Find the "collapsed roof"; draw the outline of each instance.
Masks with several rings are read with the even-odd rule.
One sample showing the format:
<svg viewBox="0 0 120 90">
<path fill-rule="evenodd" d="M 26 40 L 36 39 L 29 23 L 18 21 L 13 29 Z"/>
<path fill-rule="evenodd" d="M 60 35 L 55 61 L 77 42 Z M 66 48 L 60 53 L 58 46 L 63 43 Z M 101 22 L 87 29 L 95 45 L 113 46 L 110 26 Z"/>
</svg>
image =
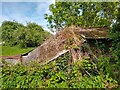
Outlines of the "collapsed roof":
<svg viewBox="0 0 120 90">
<path fill-rule="evenodd" d="M 57 34 L 51 37 L 47 40 L 40 46 L 35 49 L 29 53 L 28 54 L 28 55 L 22 57 L 23 64 L 24 63 L 26 63 L 26 61 L 33 60 L 37 60 L 41 63 L 47 63 L 55 59 L 63 54 L 67 52 L 73 47 L 76 45 L 77 46 L 84 42 L 84 39 L 103 39 L 108 38 L 108 34 L 107 31 L 110 30 L 106 27 L 101 27 L 87 28 L 83 28 L 72 26 L 68 27 L 67 26 L 64 30 L 57 32 Z"/>
</svg>

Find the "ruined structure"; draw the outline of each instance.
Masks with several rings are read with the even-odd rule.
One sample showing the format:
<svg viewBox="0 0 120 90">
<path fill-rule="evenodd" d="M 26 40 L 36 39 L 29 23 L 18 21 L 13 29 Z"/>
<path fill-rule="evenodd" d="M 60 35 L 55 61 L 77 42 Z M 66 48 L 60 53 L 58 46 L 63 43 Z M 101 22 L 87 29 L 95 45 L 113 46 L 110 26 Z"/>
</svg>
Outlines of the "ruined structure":
<svg viewBox="0 0 120 90">
<path fill-rule="evenodd" d="M 62 30 L 58 32 L 53 36 L 52 36 L 41 45 L 37 47 L 37 48 L 32 51 L 22 55 L 14 56 L 10 56 L 6 58 L 7 57 L 1 57 L 3 58 L 7 61 L 9 62 L 16 63 L 14 64 L 21 62 L 24 64 L 32 60 L 37 60 L 40 64 L 44 64 L 56 59 L 57 58 L 63 54 L 67 52 L 69 52 L 70 53 L 72 58 L 71 57 L 71 62 L 75 62 L 77 60 L 81 60 L 85 57 L 83 56 L 88 56 L 89 52 L 88 48 L 85 50 L 82 49 L 82 47 L 85 47 L 85 43 L 91 43 L 92 46 L 92 40 L 102 40 L 104 41 L 108 38 L 107 33 L 109 29 L 106 27 L 105 27 L 83 28 L 72 26 L 68 27 L 67 27 Z M 94 50 L 93 51 L 94 53 Z"/>
<path fill-rule="evenodd" d="M 21 59 L 22 63 L 24 63 L 24 64 L 29 61 L 34 60 L 36 60 L 43 64 L 46 63 L 47 63 L 55 59 L 63 54 L 67 52 L 70 52 L 72 58 L 72 62 L 75 62 L 77 60 L 82 60 L 83 56 L 83 53 L 80 48 L 86 40 L 91 39 L 104 39 L 108 38 L 107 33 L 108 30 L 110 30 L 106 27 L 101 27 L 87 28 L 83 28 L 72 26 L 68 27 L 67 26 L 64 30 L 57 32 L 57 34 L 51 37 L 47 40 L 40 46 L 35 49 L 26 55 L 25 56 L 23 55 Z"/>
</svg>

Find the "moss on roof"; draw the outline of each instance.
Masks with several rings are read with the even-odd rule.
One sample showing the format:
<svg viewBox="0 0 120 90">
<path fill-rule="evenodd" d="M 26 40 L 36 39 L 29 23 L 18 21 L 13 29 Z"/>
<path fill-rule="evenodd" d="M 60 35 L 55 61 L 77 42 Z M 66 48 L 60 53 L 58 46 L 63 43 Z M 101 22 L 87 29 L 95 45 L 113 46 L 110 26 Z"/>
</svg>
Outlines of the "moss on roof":
<svg viewBox="0 0 120 90">
<path fill-rule="evenodd" d="M 107 38 L 107 33 L 108 29 L 105 28 L 105 30 L 102 26 L 102 28 L 83 28 L 72 26 L 69 27 L 66 27 L 64 30 L 57 32 L 57 34 L 51 37 L 47 40 L 40 46 L 34 50 L 30 53 L 28 55 L 26 58 L 26 59 L 33 60 L 38 59 L 40 63 L 41 62 L 48 62 L 52 60 L 56 57 L 58 56 L 59 58 L 60 53 L 64 51 L 65 50 L 69 50 L 70 48 L 68 48 L 66 49 L 66 45 L 68 45 L 68 42 L 69 40 L 70 42 L 72 37 L 72 43 L 71 45 L 71 41 L 70 44 L 71 49 L 73 46 L 78 45 L 79 45 L 84 42 L 84 39 L 83 38 L 89 39 L 90 38 L 94 39 Z"/>
</svg>

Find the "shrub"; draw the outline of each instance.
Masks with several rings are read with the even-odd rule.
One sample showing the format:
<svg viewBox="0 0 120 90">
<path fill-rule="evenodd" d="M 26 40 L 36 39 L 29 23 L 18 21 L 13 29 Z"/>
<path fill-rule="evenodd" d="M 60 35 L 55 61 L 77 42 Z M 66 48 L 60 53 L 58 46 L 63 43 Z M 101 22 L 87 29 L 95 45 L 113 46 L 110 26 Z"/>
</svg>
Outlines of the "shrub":
<svg viewBox="0 0 120 90">
<path fill-rule="evenodd" d="M 1 78 L 2 84 L 2 88 L 107 88 L 105 87 L 113 88 L 117 88 L 118 86 L 118 82 L 113 78 L 103 72 L 104 73 L 96 74 L 91 71 L 94 70 L 94 65 L 91 65 L 89 61 L 85 60 L 84 60 L 81 62 L 77 62 L 71 65 L 71 66 L 67 63 L 69 59 L 69 55 L 68 53 L 63 55 L 54 61 L 49 63 L 50 64 L 42 65 L 42 66 L 37 62 L 32 62 L 25 66 L 22 64 L 18 64 L 14 65 L 14 66 L 5 62 L 3 62 L 2 73 Z"/>
</svg>

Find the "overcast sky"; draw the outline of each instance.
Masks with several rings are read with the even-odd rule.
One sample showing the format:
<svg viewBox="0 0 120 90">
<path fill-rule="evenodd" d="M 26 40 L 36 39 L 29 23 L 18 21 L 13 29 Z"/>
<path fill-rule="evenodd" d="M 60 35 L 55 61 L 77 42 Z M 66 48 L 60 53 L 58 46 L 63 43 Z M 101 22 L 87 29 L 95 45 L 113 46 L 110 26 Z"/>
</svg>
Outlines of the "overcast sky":
<svg viewBox="0 0 120 90">
<path fill-rule="evenodd" d="M 4 20 L 15 21 L 16 21 L 25 25 L 26 25 L 26 22 L 34 22 L 40 25 L 44 28 L 47 28 L 47 22 L 44 18 L 44 14 L 46 13 L 50 14 L 49 7 L 50 4 L 54 3 L 54 0 L 26 0 L 28 1 L 24 0 L 4 0 L 0 1 L 0 11 L 3 11 L 1 12 L 0 13 L 0 26 L 1 24 Z M 31 2 L 28 2 L 29 1 Z"/>
</svg>

